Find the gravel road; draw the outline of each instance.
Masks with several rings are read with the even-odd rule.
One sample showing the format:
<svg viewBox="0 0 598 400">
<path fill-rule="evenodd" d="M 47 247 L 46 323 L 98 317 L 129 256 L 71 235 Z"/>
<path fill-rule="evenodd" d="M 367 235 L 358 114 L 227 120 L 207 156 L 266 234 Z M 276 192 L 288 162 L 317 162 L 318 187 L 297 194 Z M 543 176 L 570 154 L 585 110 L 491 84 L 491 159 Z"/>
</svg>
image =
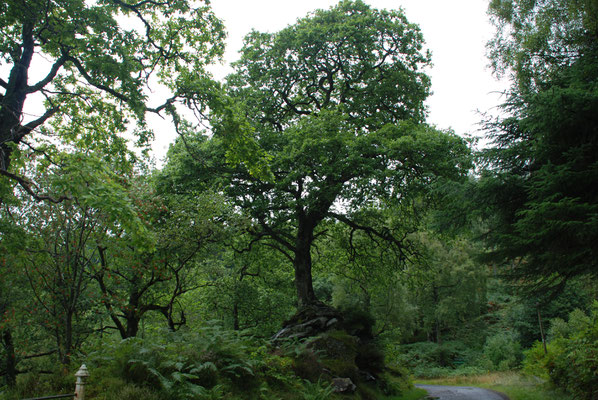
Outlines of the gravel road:
<svg viewBox="0 0 598 400">
<path fill-rule="evenodd" d="M 509 398 L 504 394 L 484 389 L 473 387 L 439 386 L 441 385 L 422 385 L 418 384 L 414 386 L 428 391 L 430 399 L 447 400 L 509 400 Z"/>
</svg>

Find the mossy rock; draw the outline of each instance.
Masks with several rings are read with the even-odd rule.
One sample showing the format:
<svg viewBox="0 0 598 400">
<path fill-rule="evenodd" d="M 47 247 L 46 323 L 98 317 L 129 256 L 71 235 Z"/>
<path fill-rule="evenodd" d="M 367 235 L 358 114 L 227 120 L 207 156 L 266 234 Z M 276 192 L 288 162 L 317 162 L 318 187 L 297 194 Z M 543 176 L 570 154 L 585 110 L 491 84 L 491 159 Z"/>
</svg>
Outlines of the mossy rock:
<svg viewBox="0 0 598 400">
<path fill-rule="evenodd" d="M 330 379 L 337 377 L 348 378 L 354 383 L 358 381 L 359 377 L 359 370 L 353 361 L 351 362 L 347 360 L 337 359 L 323 359 L 320 361 L 323 368 L 324 376 Z"/>
<path fill-rule="evenodd" d="M 316 336 L 323 332 L 336 328 L 339 324 L 342 318 L 340 313 L 334 308 L 321 303 L 315 303 L 301 307 L 289 320 L 283 323 L 283 328 L 272 337 L 273 342 L 278 342 L 282 340 L 293 339 L 304 339 Z"/>
<path fill-rule="evenodd" d="M 318 318 L 323 317 L 329 319 L 337 318 L 337 319 L 341 318 L 341 314 L 339 311 L 332 307 L 320 302 L 311 304 L 300 307 L 297 311 L 293 316 L 283 323 L 283 327 L 286 327 L 292 325 L 305 323 L 307 321 Z"/>
<path fill-rule="evenodd" d="M 346 309 L 347 308 L 339 310 L 342 316 L 342 322 L 339 329 L 346 331 L 350 335 L 358 337 L 361 343 L 365 343 L 373 340 L 373 327 L 375 323 L 374 317 L 367 311 L 358 308 Z"/>
<path fill-rule="evenodd" d="M 344 331 L 338 330 L 332 330 L 319 335 L 311 339 L 307 347 L 322 355 L 323 358 L 338 359 L 350 362 L 354 364 L 358 351 L 358 339 Z"/>
<path fill-rule="evenodd" d="M 312 350 L 306 350 L 302 352 L 295 358 L 293 366 L 293 370 L 296 375 L 303 379 L 306 379 L 312 382 L 317 382 L 320 378 L 324 372 L 324 368 L 320 361 L 318 357 Z"/>
<path fill-rule="evenodd" d="M 385 369 L 384 353 L 375 342 L 370 342 L 359 346 L 357 355 L 355 361 L 359 369 L 367 372 L 375 376 L 379 376 Z"/>
</svg>

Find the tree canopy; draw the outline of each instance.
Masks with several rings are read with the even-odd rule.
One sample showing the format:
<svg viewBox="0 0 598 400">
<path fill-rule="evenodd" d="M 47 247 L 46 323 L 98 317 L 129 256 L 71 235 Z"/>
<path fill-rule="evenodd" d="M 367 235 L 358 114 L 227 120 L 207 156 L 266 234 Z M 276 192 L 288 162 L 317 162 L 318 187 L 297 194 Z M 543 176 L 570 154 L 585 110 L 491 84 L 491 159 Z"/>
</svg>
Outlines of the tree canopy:
<svg viewBox="0 0 598 400">
<path fill-rule="evenodd" d="M 53 151 L 65 144 L 82 147 L 87 151 L 111 152 L 125 159 L 130 154 L 124 133 L 133 128 L 139 144 L 144 146 L 153 135 L 146 123 L 146 113 L 174 112 L 176 104 L 183 102 L 200 110 L 204 107 L 190 88 L 196 89 L 207 77 L 204 67 L 222 54 L 224 33 L 222 25 L 207 5 L 197 6 L 186 0 L 145 1 L 109 0 L 90 2 L 82 0 L 33 1 L 11 0 L 0 3 L 0 62 L 1 68 L 0 85 L 0 173 L 16 181 L 31 194 L 40 199 L 48 199 L 35 190 L 28 179 L 18 174 L 18 166 L 35 158 L 51 158 Z M 168 94 L 159 102 L 149 96 L 156 85 L 162 85 Z M 35 115 L 31 115 L 26 100 L 40 103 Z"/>
<path fill-rule="evenodd" d="M 515 262 L 513 274 L 535 288 L 560 288 L 570 277 L 588 274 L 595 276 L 597 271 L 598 181 L 598 50 L 595 39 L 598 34 L 598 9 L 593 1 L 564 1 L 552 0 L 539 2 L 517 1 L 493 1 L 490 10 L 500 28 L 491 48 L 496 62 L 512 71 L 514 84 L 504 108 L 509 115 L 488 125 L 494 146 L 484 153 L 488 168 L 482 183 L 482 201 L 485 206 L 490 205 L 492 214 L 489 236 L 493 260 Z"/>
<path fill-rule="evenodd" d="M 469 165 L 466 142 L 451 133 L 442 132 L 421 123 L 425 115 L 423 101 L 429 92 L 429 80 L 422 70 L 429 62 L 428 54 L 422 52 L 423 39 L 417 27 L 409 23 L 400 11 L 376 11 L 362 2 L 343 1 L 329 10 L 319 10 L 276 34 L 253 32 L 247 36 L 241 58 L 236 64 L 236 73 L 227 79 L 232 96 L 243 100 L 259 146 L 271 157 L 270 168 L 273 179 L 261 179 L 252 175 L 242 166 L 231 166 L 223 162 L 223 150 L 218 140 L 199 137 L 188 137 L 172 149 L 169 163 L 164 172 L 174 180 L 185 179 L 187 183 L 216 184 L 239 209 L 247 213 L 254 223 L 251 230 L 256 240 L 265 240 L 293 263 L 299 303 L 305 305 L 316 301 L 311 279 L 312 245 L 325 230 L 318 228 L 323 220 L 332 219 L 368 233 L 373 238 L 386 241 L 403 257 L 409 252 L 404 230 L 391 228 L 380 218 L 376 223 L 376 210 L 395 204 L 407 206 L 418 199 L 424 200 L 427 188 L 440 177 L 455 178 L 462 176 Z"/>
</svg>

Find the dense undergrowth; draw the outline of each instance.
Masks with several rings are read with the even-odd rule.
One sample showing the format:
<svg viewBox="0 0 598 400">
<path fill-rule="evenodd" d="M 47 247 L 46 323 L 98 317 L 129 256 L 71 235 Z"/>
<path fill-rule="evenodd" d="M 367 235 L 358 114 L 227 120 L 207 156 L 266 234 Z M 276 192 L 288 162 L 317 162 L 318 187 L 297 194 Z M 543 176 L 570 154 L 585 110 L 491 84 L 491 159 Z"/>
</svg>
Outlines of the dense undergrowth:
<svg viewBox="0 0 598 400">
<path fill-rule="evenodd" d="M 591 310 L 587 313 L 577 309 L 570 313 L 567 321 L 557 318 L 550 321 L 546 346 L 546 351 L 542 342 L 538 341 L 528 350 L 523 350 L 511 332 L 501 333 L 489 337 L 483 347 L 475 348 L 458 341 L 449 341 L 441 344 L 425 342 L 396 346 L 396 359 L 403 365 L 410 369 L 420 382 L 435 384 L 471 385 L 489 388 L 507 393 L 512 399 L 566 399 L 593 400 L 598 398 L 598 376 L 597 372 L 598 346 L 598 303 L 595 302 Z"/>
<path fill-rule="evenodd" d="M 311 400 L 334 398 L 377 399 L 398 399 L 400 394 L 412 389 L 407 373 L 396 366 L 385 367 L 378 351 L 366 347 L 345 358 L 339 354 L 329 357 L 335 345 L 338 351 L 346 351 L 345 344 L 354 341 L 353 337 L 342 331 L 331 331 L 305 342 L 287 342 L 275 347 L 265 341 L 243 336 L 240 332 L 222 329 L 219 325 L 210 325 L 195 331 L 163 332 L 146 339 L 134 338 L 123 340 L 108 339 L 98 345 L 96 349 L 78 360 L 86 363 L 91 373 L 87 386 L 87 398 L 98 400 L 140 400 L 265 399 Z M 18 399 L 73 391 L 73 370 L 59 372 L 39 378 L 25 374 L 21 375 L 15 389 L 2 395 L 2 399 Z M 335 376 L 350 377 L 358 385 L 355 393 L 349 396 L 335 395 L 330 380 Z M 369 357 L 372 363 L 379 362 L 379 371 L 363 377 L 355 366 L 355 357 L 362 360 Z"/>
</svg>

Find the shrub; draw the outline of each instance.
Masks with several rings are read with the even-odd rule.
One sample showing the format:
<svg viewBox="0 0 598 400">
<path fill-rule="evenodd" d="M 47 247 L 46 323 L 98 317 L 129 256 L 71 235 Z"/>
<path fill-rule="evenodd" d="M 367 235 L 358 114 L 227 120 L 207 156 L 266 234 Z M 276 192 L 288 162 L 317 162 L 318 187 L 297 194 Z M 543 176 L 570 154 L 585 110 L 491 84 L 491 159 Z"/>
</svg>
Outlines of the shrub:
<svg viewBox="0 0 598 400">
<path fill-rule="evenodd" d="M 483 351 L 484 356 L 492 363 L 491 365 L 493 369 L 503 371 L 516 368 L 520 365 L 523 355 L 520 343 L 516 338 L 514 334 L 510 332 L 500 332 L 487 338 Z"/>
<path fill-rule="evenodd" d="M 209 398 L 221 389 L 221 384 L 226 384 L 241 390 L 253 389 L 259 385 L 254 373 L 260 361 L 251 357 L 248 339 L 242 339 L 236 333 L 223 330 L 213 325 L 194 332 L 166 332 L 146 340 L 133 338 L 114 343 L 89 356 L 88 363 L 96 372 L 91 378 L 90 387 L 98 385 L 114 393 L 119 399 L 124 389 L 132 392 L 147 389 L 159 394 L 161 399 L 174 400 Z M 118 387 L 106 387 L 106 378 L 111 385 Z"/>
<path fill-rule="evenodd" d="M 398 347 L 388 346 L 386 352 L 387 356 L 387 360 L 390 365 L 399 365 L 407 367 L 412 371 L 414 375 L 421 377 L 435 377 L 452 375 L 454 371 L 466 368 L 476 368 L 476 371 L 481 371 L 478 365 L 480 357 L 479 352 L 470 348 L 463 343 L 458 341 L 451 341 L 439 344 L 432 342 L 421 342 Z"/>
<path fill-rule="evenodd" d="M 598 398 L 598 342 L 598 302 L 595 302 L 590 317 L 578 309 L 571 313 L 568 322 L 558 321 L 553 325 L 552 340 L 548 345 L 548 354 L 544 354 L 540 343 L 537 344 L 525 354 L 524 371 L 540 376 L 548 376 L 551 382 L 567 391 L 577 399 L 584 400 L 593 400 Z"/>
</svg>

